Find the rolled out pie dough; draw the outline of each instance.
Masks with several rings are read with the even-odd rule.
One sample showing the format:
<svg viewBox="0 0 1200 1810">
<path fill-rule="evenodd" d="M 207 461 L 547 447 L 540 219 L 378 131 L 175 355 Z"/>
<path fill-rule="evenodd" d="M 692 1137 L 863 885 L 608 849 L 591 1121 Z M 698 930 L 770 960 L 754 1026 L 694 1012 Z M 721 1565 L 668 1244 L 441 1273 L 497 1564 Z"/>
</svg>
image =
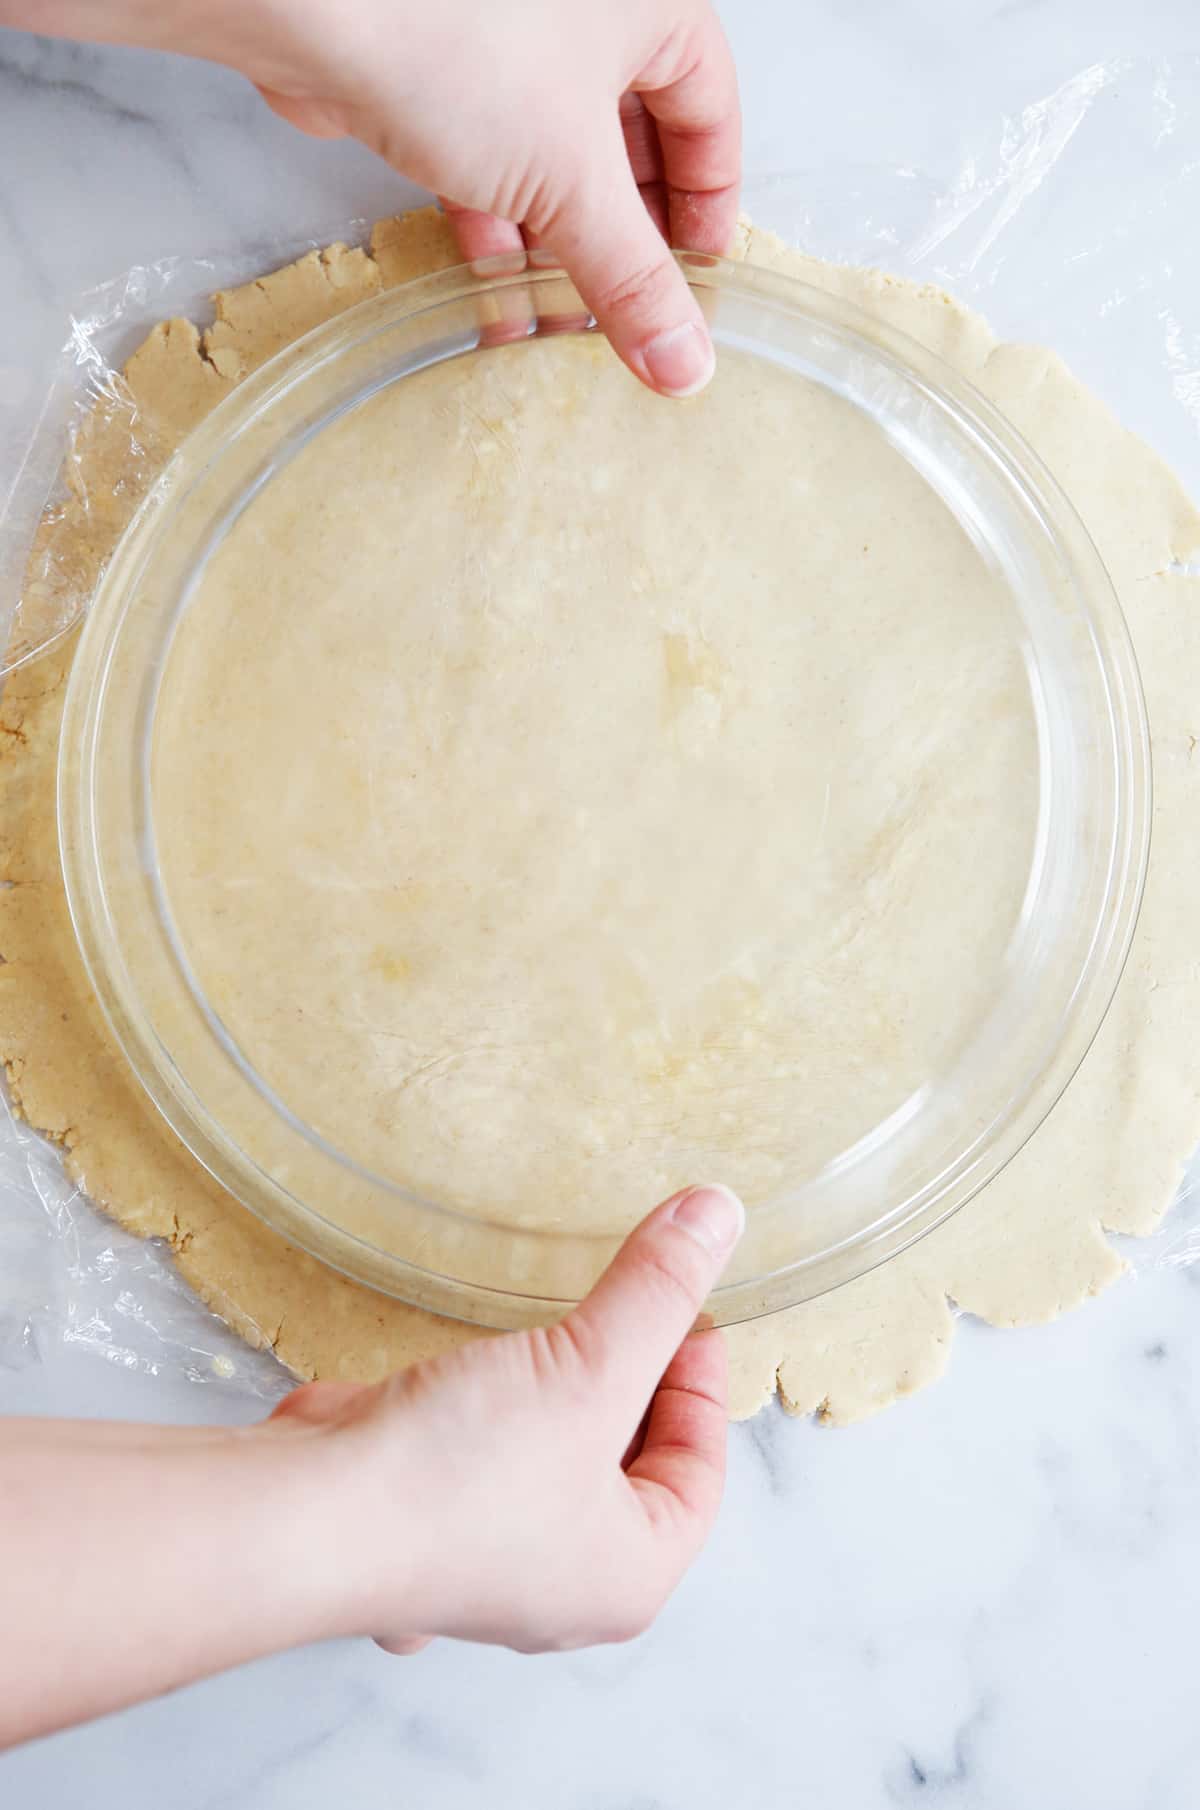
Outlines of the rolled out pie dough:
<svg viewBox="0 0 1200 1810">
<path fill-rule="evenodd" d="M 886 1267 L 816 1302 L 729 1332 L 735 1415 L 753 1414 L 778 1387 L 786 1407 L 841 1422 L 852 1420 L 935 1377 L 947 1359 L 951 1327 L 950 1300 L 998 1325 L 1050 1318 L 1105 1286 L 1122 1268 L 1103 1231 L 1148 1232 L 1163 1212 L 1200 1128 L 1200 1088 L 1192 1029 L 1200 999 L 1195 927 L 1200 921 L 1200 862 L 1196 858 L 1195 812 L 1199 802 L 1200 593 L 1196 581 L 1171 569 L 1200 546 L 1200 522 L 1172 475 L 1149 450 L 1125 433 L 1049 352 L 998 345 L 983 322 L 942 295 L 876 274 L 821 265 L 754 228 L 744 227 L 738 254 L 788 270 L 876 312 L 937 351 L 997 402 L 1046 460 L 1091 528 L 1113 576 L 1133 634 L 1146 687 L 1154 740 L 1155 816 L 1151 876 L 1134 950 L 1111 1014 L 1079 1074 L 1048 1121 L 996 1182 L 958 1217 Z M 62 1141 L 69 1170 L 91 1197 L 137 1233 L 168 1239 L 183 1273 L 211 1305 L 255 1344 L 269 1344 L 296 1374 L 372 1378 L 469 1336 L 466 1328 L 422 1314 L 347 1282 L 284 1243 L 221 1191 L 170 1138 L 109 1046 L 77 956 L 59 879 L 54 829 L 54 774 L 63 689 L 72 654 L 69 644 L 14 674 L 4 695 L 0 742 L 0 873 L 13 884 L 0 898 L 0 1045 L 15 1102 L 31 1124 Z M 242 375 L 307 328 L 378 289 L 457 261 L 442 217 L 426 210 L 375 227 L 370 255 L 336 246 L 218 299 L 217 320 L 203 337 L 183 321 L 157 328 L 130 361 L 126 376 L 157 461 Z M 255 565 L 243 540 L 223 601 L 228 613 L 217 662 L 200 650 L 181 680 L 189 705 L 179 719 L 207 724 L 207 732 L 172 753 L 187 834 L 164 858 L 180 873 L 194 871 L 202 884 L 183 895 L 193 915 L 188 937 L 211 954 L 210 984 L 219 992 L 221 963 L 230 964 L 227 922 L 214 922 L 211 877 L 217 867 L 236 884 L 239 873 L 227 806 L 209 823 L 223 751 L 262 712 L 284 724 L 296 693 L 290 660 L 303 664 L 306 651 L 289 649 L 287 588 L 271 591 L 268 566 Z M 583 1195 L 592 1174 L 602 1177 L 589 1210 L 599 1216 L 614 1198 L 631 1213 L 646 1203 L 640 1196 L 690 1179 L 672 1154 L 673 1116 L 671 1051 L 645 1050 L 628 1099 L 620 1093 L 629 1069 L 630 1047 L 608 1006 L 628 994 L 629 975 L 598 974 L 596 1021 L 588 1044 L 597 1067 L 579 1078 L 580 1094 L 598 1100 L 593 1150 L 580 1150 L 579 1173 L 568 1178 L 573 1195 Z M 696 1033 L 700 1047 L 710 1047 L 717 1028 L 762 1035 L 765 1048 L 778 1051 L 780 1024 L 794 1021 L 806 1002 L 747 979 L 735 996 L 705 994 L 705 976 L 727 970 L 730 945 L 760 921 L 749 849 L 738 863 L 745 886 L 720 898 L 712 921 L 697 913 L 694 942 L 663 950 L 649 966 L 659 986 L 679 988 L 680 1010 L 709 1015 Z M 411 955 L 400 974 L 392 952 L 371 971 L 306 976 L 306 998 L 314 1016 L 339 1014 L 329 1032 L 347 1036 L 345 1000 L 350 999 L 357 1024 L 370 1020 L 375 995 L 402 982 L 415 990 L 413 1024 L 453 1039 L 445 1021 L 446 975 L 437 969 L 434 928 L 417 901 L 410 912 Z M 693 620 L 664 636 L 655 697 L 646 701 L 659 747 L 682 737 L 693 753 L 736 699 L 721 695 L 726 662 Z M 521 1199 L 546 1188 L 534 1141 L 495 1111 L 494 1053 L 483 1051 L 474 1067 L 456 1065 L 459 1089 L 440 1094 L 440 1124 L 457 1110 L 478 1128 L 481 1098 L 496 1139 L 492 1150 L 475 1138 L 480 1172 L 461 1167 L 457 1177 L 464 1197 L 476 1198 L 505 1148 L 523 1152 L 527 1170 L 511 1169 L 514 1214 Z M 342 1132 L 349 1122 L 357 1158 L 386 1167 L 388 1152 L 400 1147 L 436 1176 L 445 1153 L 421 1147 L 422 1116 L 406 1122 L 408 1091 L 401 1085 L 393 1097 L 400 1121 L 354 1120 L 355 1101 L 380 1097 L 380 1089 L 348 1085 L 342 1098 L 335 1085 L 324 1103 Z M 275 854 L 283 875 L 298 834 L 314 832 L 313 873 L 321 872 L 320 815 L 305 806 L 304 785 L 330 769 L 330 751 L 363 736 L 367 753 L 384 744 L 349 696 L 324 720 L 325 747 L 310 776 L 288 767 L 300 817 L 277 819 Z M 918 620 L 928 632 L 930 608 L 955 591 L 946 575 L 962 551 L 931 522 L 912 538 L 941 569 L 921 571 L 891 573 L 898 632 Z M 1016 903 L 986 889 L 974 910 L 962 861 L 961 922 L 978 942 L 957 944 L 962 981 L 948 989 L 968 1016 L 970 975 L 987 969 L 986 951 L 1004 939 Z M 812 832 L 796 835 L 796 872 L 785 874 L 787 892 L 797 901 L 793 942 L 805 926 L 832 921 L 827 902 L 809 896 L 815 877 L 810 859 L 822 802 L 805 793 L 806 776 L 798 771 L 788 792 L 798 813 L 813 815 Z M 964 733 L 970 727 L 971 697 L 966 675 L 979 669 L 985 610 L 967 625 L 949 613 L 932 624 L 945 674 L 960 665 L 962 682 L 945 686 L 951 712 L 962 699 Z M 253 852 L 254 872 L 260 882 L 273 857 L 271 800 L 285 791 L 272 767 L 270 736 L 264 742 L 261 795 L 251 789 L 236 800 L 236 833 Z M 86 489 L 117 495 L 128 443 L 128 428 L 114 415 L 98 415 L 80 447 Z M 998 724 L 984 771 L 1013 797 L 1012 835 L 1020 841 L 1031 781 L 1019 753 L 1026 743 L 1014 718 L 1008 740 L 1003 712 L 991 712 Z M 813 1125 L 793 1128 L 810 1145 L 817 1124 L 844 1142 L 856 1128 L 836 1122 L 839 1111 L 857 1110 L 852 1063 L 867 1047 L 825 1067 L 828 1094 L 811 1101 Z M 456 752 L 436 748 L 430 773 L 449 793 L 440 821 L 458 822 L 487 753 L 465 739 Z M 117 517 L 80 510 L 70 526 L 73 560 L 85 570 L 101 563 L 121 525 Z M 625 1125 L 643 1098 L 655 1102 L 665 1134 L 657 1138 L 651 1110 L 641 1143 L 627 1151 L 630 1173 L 606 1164 L 606 1112 Z M 475 652 L 493 672 L 524 632 L 510 617 L 520 602 L 508 592 L 500 619 L 489 622 L 489 643 Z M 859 1070 L 860 1090 L 876 1085 L 881 1097 L 865 1107 L 873 1119 L 913 1082 L 881 1059 Z M 519 738 L 510 735 L 487 777 L 510 799 L 522 787 Z M 650 902 L 672 874 L 669 823 L 681 813 L 666 808 L 663 821 L 662 874 L 647 870 L 645 851 L 624 870 L 642 877 Z M 512 502 L 486 473 L 487 453 L 480 449 L 478 509 L 495 513 L 494 536 L 512 516 Z M 904 472 L 898 459 L 895 470 L 882 469 L 865 489 L 908 513 L 920 507 L 918 498 L 903 494 Z M 369 489 L 387 476 L 364 469 L 355 488 L 366 498 L 359 527 L 360 569 L 365 583 L 371 568 Z M 605 800 L 588 795 L 589 773 L 577 760 L 562 791 L 573 813 L 601 810 Z M 287 1087 L 291 1028 L 285 1025 L 275 1045 L 257 1053 L 274 1083 Z M 586 856 L 588 823 L 574 818 L 530 827 L 555 846 L 577 835 L 582 863 Z M 541 414 L 563 390 L 553 368 L 553 340 L 537 348 L 547 379 L 529 405 Z M 953 849 L 954 826 L 970 820 L 970 798 L 964 791 L 944 823 L 931 826 L 931 845 Z M 564 912 L 561 898 L 528 920 L 529 961 Z M 241 990 L 222 1002 L 229 1012 L 244 1011 L 247 1028 L 269 1022 L 266 1002 Z M 554 1048 L 563 1026 L 545 1017 L 516 1028 L 527 1046 Z M 306 495 L 302 466 L 295 486 L 281 491 L 277 510 L 319 508 L 319 482 Z M 930 875 L 909 876 L 914 936 L 938 921 L 918 890 Z M 730 411 L 715 439 L 733 462 L 750 454 L 737 440 L 741 411 Z M 295 939 L 297 963 L 315 938 L 301 902 L 281 934 Z M 262 641 L 279 649 L 277 700 L 263 697 Z M 778 1130 L 756 1122 L 753 1148 L 767 1152 L 759 1165 L 780 1161 Z M 575 745 L 569 734 L 581 704 L 567 695 L 562 701 L 564 759 L 570 767 Z M 525 1064 L 530 1080 L 528 1110 L 545 1115 L 558 1095 L 547 1079 L 545 1100 L 538 1099 L 539 1076 Z M 746 524 L 747 545 L 766 532 L 780 500 L 768 493 L 761 498 L 762 520 Z M 249 945 L 234 964 L 239 975 L 267 972 L 264 951 Z M 438 1061 L 438 1050 L 404 1049 L 401 1077 Z M 930 972 L 931 952 L 915 945 L 899 968 L 917 978 Z M 824 626 L 823 657 L 831 663 L 854 652 L 836 645 L 836 611 Z M 470 672 L 456 674 L 455 716 L 469 719 Z M 771 1185 L 751 1165 L 744 1177 L 722 1165 L 722 1178 L 753 1190 Z M 431 400 L 433 418 L 447 418 L 446 375 L 433 372 L 425 380 L 444 386 Z M 531 353 L 492 353 L 488 364 L 500 389 L 506 386 L 506 359 Z M 630 749 L 630 784 L 648 773 L 647 750 Z M 772 1112 L 769 1074 L 755 1090 L 755 1111 Z M 705 1128 L 699 1122 L 679 1134 L 680 1149 L 694 1151 Z M 597 922 L 596 896 L 583 891 L 579 922 Z M 646 417 L 675 432 L 683 411 L 661 411 Z M 369 868 L 372 857 L 369 813 L 357 843 Z M 785 725 L 764 723 L 773 751 L 786 744 Z M 406 650 L 396 646 L 387 670 L 403 676 Z M 604 462 L 597 462 L 595 507 L 603 508 Z M 837 951 L 822 951 L 807 967 L 829 970 Z M 331 1074 L 345 1074 L 356 1056 L 347 1043 L 347 1061 L 331 1061 Z M 496 422 L 514 407 L 510 388 L 497 402 Z M 267 518 L 266 540 L 286 531 L 286 522 Z M 863 744 L 861 726 L 850 725 L 846 750 Z M 481 421 L 482 447 L 495 442 L 497 429 Z M 719 1141 L 703 1153 L 709 1167 L 721 1162 Z M 590 951 L 594 964 L 607 960 L 602 936 Z M 652 526 L 644 524 L 636 545 L 653 547 Z M 441 864 L 462 858 L 461 847 L 440 850 Z M 474 999 L 487 970 L 463 983 Z M 357 876 L 358 890 L 369 892 L 377 873 Z M 828 884 L 847 895 L 847 877 L 834 874 Z M 493 876 L 504 851 L 490 850 L 487 863 Z M 326 621 L 320 632 L 337 635 L 346 625 Z M 1008 694 L 1000 671 L 992 675 L 998 696 Z M 597 622 L 596 631 L 609 646 L 614 631 Z M 364 764 L 351 746 L 348 775 Z M 419 994 L 423 972 L 430 974 L 428 1000 Z M 919 786 L 920 762 L 913 751 L 912 783 Z M 370 595 L 360 594 L 361 608 L 379 611 Z M 738 813 L 730 811 L 727 830 L 736 837 Z M 251 674 L 243 691 L 229 674 Z M 309 903 L 321 908 L 321 888 L 315 885 Z M 440 449 L 431 441 L 428 462 L 434 468 Z M 720 380 L 709 407 L 722 408 Z M 300 1103 L 317 1118 L 322 1102 Z M 520 720 L 522 700 L 513 697 L 514 723 Z M 383 801 L 398 809 L 403 789 Z M 388 1046 L 378 1060 L 390 1064 L 396 1053 Z M 641 581 L 653 585 L 652 558 Z M 760 434 L 769 408 L 757 410 Z M 935 1060 L 934 1051 L 921 1050 L 920 1062 Z M 346 812 L 357 808 L 344 787 Z M 831 507 L 822 497 L 816 517 Z M 348 946 L 365 947 L 360 934 Z"/>
</svg>

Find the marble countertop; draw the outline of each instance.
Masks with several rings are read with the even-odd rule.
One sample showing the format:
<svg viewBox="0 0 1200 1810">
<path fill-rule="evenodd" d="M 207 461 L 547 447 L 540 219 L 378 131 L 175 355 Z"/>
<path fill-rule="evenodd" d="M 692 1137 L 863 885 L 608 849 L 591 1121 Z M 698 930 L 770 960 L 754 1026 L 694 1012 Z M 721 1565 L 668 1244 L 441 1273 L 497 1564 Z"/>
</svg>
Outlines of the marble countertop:
<svg viewBox="0 0 1200 1810">
<path fill-rule="evenodd" d="M 1200 1746 L 1190 1646 L 1200 1613 L 1200 1270 L 1164 1263 L 1120 1284 L 1084 1311 L 1046 1329 L 1004 1334 L 964 1321 L 947 1380 L 862 1427 L 833 1434 L 771 1412 L 733 1432 L 728 1498 L 714 1539 L 657 1626 L 630 1647 L 534 1661 L 442 1643 L 416 1659 L 392 1661 L 365 1644 L 331 1645 L 273 1659 L 0 1759 L 0 1803 L 127 1810 L 324 1810 L 332 1804 L 575 1810 L 791 1810 L 792 1805 L 867 1810 L 926 1802 L 984 1810 L 1191 1810 L 1200 1799 Z M 0 34 L 0 366 L 8 389 L 43 385 L 72 300 L 90 284 L 165 253 L 227 250 L 284 231 L 397 210 L 413 193 L 357 147 L 305 141 L 273 118 L 239 80 L 205 67 Z M 960 0 L 854 0 L 835 7 L 732 0 L 724 8 L 743 72 L 750 171 L 824 170 L 832 160 L 894 166 L 943 186 L 1009 121 L 1090 64 L 1200 49 L 1200 21 L 1176 0 Z M 256 1411 L 246 1396 L 108 1365 L 81 1349 L 47 1344 L 37 1362 L 0 1371 L 0 1412 L 241 1419 Z M 1135 366 L 1110 373 L 1112 397 L 1200 483 L 1200 448 Z M 0 1247 L 22 1212 L 41 1213 L 32 1191 L 2 1197 Z"/>
</svg>

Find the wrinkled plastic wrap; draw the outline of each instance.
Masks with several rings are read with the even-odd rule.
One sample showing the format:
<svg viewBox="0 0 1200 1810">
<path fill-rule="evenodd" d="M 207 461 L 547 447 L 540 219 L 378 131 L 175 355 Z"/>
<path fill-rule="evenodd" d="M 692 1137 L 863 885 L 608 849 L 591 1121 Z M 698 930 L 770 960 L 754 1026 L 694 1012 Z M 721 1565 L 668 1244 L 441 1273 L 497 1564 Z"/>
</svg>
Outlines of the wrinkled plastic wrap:
<svg viewBox="0 0 1200 1810">
<path fill-rule="evenodd" d="M 55 1147 L 14 1120 L 6 1105 L 0 1102 L 0 1367 L 17 1368 L 35 1360 L 54 1341 L 125 1368 L 219 1384 L 271 1403 L 285 1393 L 290 1380 L 271 1356 L 252 1350 L 197 1299 L 158 1242 L 142 1240 L 116 1226 L 69 1182 Z"/>
<path fill-rule="evenodd" d="M 181 316 L 203 327 L 213 320 L 213 296 L 338 239 L 354 244 L 366 235 L 366 222 L 344 220 L 302 237 L 272 238 L 220 256 L 167 259 L 131 270 L 80 298 L 46 392 L 31 405 L 8 405 L 0 392 L 0 676 L 46 650 L 81 617 L 96 586 L 106 556 L 164 463 L 167 446 L 162 427 L 138 409 L 120 368 L 155 324 Z M 84 455 L 100 439 L 116 455 L 103 462 L 116 479 L 101 495 L 88 490 Z"/>
<path fill-rule="evenodd" d="M 1123 419 L 1174 464 L 1194 493 L 1200 486 L 1200 128 L 1200 58 L 1099 64 L 977 135 L 952 184 L 943 188 L 917 171 L 832 162 L 810 172 L 750 177 L 745 206 L 758 221 L 820 256 L 937 283 L 981 309 L 1004 338 L 1052 344 Z M 35 420 L 0 407 L 0 647 L 9 646 L 9 665 L 34 656 L 68 630 L 87 607 L 105 552 L 159 470 L 163 454 L 154 423 L 140 419 L 119 367 L 156 321 L 181 314 L 203 327 L 212 319 L 211 295 L 335 239 L 362 240 L 361 222 L 216 258 L 170 261 L 140 268 L 82 299 L 44 404 Z M 287 1385 L 274 1359 L 251 1351 L 198 1303 L 161 1250 L 120 1230 L 71 1189 L 54 1149 L 0 1113 L 0 1365 L 28 1362 L 46 1340 L 63 1340 L 121 1365 L 246 1388 L 269 1400 Z M 1160 1233 L 1148 1239 L 1119 1241 L 1134 1271 L 1188 1264 L 1200 1257 L 1200 1163 L 1196 1160 Z M 98 430 L 121 446 L 120 475 L 111 495 L 89 496 L 81 476 L 79 449 Z"/>
</svg>

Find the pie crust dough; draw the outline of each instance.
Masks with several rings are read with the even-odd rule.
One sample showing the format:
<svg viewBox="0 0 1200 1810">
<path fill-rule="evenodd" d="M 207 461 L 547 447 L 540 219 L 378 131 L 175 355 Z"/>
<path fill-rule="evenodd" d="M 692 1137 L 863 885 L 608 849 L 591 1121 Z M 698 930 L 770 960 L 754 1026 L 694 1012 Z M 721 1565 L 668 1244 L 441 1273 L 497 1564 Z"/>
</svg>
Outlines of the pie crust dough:
<svg viewBox="0 0 1200 1810">
<path fill-rule="evenodd" d="M 948 1359 L 953 1303 L 998 1325 L 1047 1320 L 1103 1288 L 1124 1266 L 1103 1232 L 1149 1233 L 1161 1217 L 1200 1129 L 1200 1077 L 1193 1030 L 1200 998 L 1194 927 L 1200 920 L 1200 873 L 1195 826 L 1200 798 L 1200 589 L 1175 567 L 1200 546 L 1200 521 L 1169 470 L 1045 351 L 999 345 L 983 322 L 936 290 L 818 263 L 745 223 L 737 254 L 787 270 L 869 309 L 928 344 L 995 401 L 1046 460 L 1091 529 L 1115 581 L 1138 651 L 1154 737 L 1155 813 L 1150 879 L 1134 949 L 1113 1009 L 1074 1083 L 1027 1147 L 973 1204 L 897 1260 L 820 1300 L 729 1332 L 735 1417 L 753 1414 L 778 1389 L 787 1409 L 844 1423 L 934 1379 Z M 12 885 L 0 894 L 0 1047 L 15 1104 L 31 1124 L 62 1143 L 69 1172 L 91 1197 L 137 1234 L 167 1239 L 182 1272 L 206 1301 L 253 1344 L 269 1346 L 296 1375 L 370 1379 L 477 1334 L 354 1285 L 283 1242 L 225 1194 L 171 1138 L 110 1046 L 77 956 L 58 871 L 53 802 L 58 734 L 70 642 L 11 677 L 0 710 L 0 874 Z M 156 327 L 125 370 L 155 465 L 243 375 L 309 327 L 380 289 L 458 261 L 446 223 L 432 208 L 377 225 L 369 253 L 334 246 L 217 299 L 217 320 L 203 336 L 182 320 Z M 78 450 L 87 495 L 128 495 L 129 433 L 120 413 L 98 411 Z M 117 504 L 108 512 L 78 509 L 67 525 L 74 569 L 97 570 L 123 525 Z M 683 644 L 675 653 L 694 668 L 697 650 Z M 679 733 L 705 733 L 701 719 Z"/>
<path fill-rule="evenodd" d="M 335 1167 L 229 1085 L 225 1059 L 205 1096 L 228 1133 L 332 1223 L 436 1271 L 530 1282 L 568 1300 L 589 1287 L 598 1251 L 469 1245 L 458 1218 L 416 1221 L 361 1187 L 360 1169 L 490 1226 L 554 1225 L 593 1240 L 623 1237 L 650 1202 L 717 1175 L 753 1209 L 742 1262 L 759 1274 L 846 1236 L 844 1211 L 766 1206 L 864 1140 L 949 1067 L 1005 986 L 1034 856 L 1038 811 L 1038 733 L 1012 593 L 938 494 L 870 418 L 827 390 L 730 349 L 704 397 L 667 409 L 624 370 L 602 338 L 552 334 L 433 366 L 377 393 L 307 443 L 242 510 L 205 566 L 165 664 L 153 735 L 154 832 L 163 886 L 189 967 L 233 1042 L 276 1099 L 356 1167 Z M 188 1078 L 207 1060 L 189 1009 L 170 1007 L 155 1024 Z"/>
</svg>

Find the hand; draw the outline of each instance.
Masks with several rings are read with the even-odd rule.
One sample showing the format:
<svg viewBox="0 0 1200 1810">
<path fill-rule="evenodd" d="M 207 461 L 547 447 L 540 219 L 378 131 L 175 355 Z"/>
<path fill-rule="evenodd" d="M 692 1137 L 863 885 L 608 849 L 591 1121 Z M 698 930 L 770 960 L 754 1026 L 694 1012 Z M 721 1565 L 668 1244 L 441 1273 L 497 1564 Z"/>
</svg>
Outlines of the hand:
<svg viewBox="0 0 1200 1810">
<path fill-rule="evenodd" d="M 539 1650 L 630 1637 L 652 1618 L 701 1544 L 719 1505 L 725 1450 L 725 1352 L 719 1334 L 688 1331 L 743 1227 L 742 1207 L 723 1189 L 693 1189 L 666 1202 L 633 1234 L 588 1299 L 557 1327 L 482 1341 L 372 1387 L 318 1383 L 296 1390 L 266 1422 L 242 1429 L 0 1419 L 0 1736 L 0 1747 L 113 1709 L 290 1645 L 338 1634 L 371 1633 L 392 1651 L 411 1651 L 437 1633 Z M 96 1629 L 104 1629 L 105 1665 L 94 1665 Z"/>
<path fill-rule="evenodd" d="M 373 1387 L 316 1383 L 293 1393 L 272 1417 L 281 1426 L 304 1424 L 321 1431 L 342 1504 L 329 1541 L 339 1569 L 350 1564 L 355 1574 L 341 1583 L 343 1629 L 373 1634 L 392 1651 L 412 1651 L 435 1633 L 502 1644 L 528 1652 L 627 1639 L 649 1624 L 698 1550 L 716 1514 L 723 1482 L 726 1429 L 725 1347 L 719 1333 L 689 1331 L 743 1227 L 741 1204 L 724 1189 L 705 1188 L 675 1196 L 642 1223 L 584 1304 L 552 1328 L 474 1343 Z"/>
<path fill-rule="evenodd" d="M 0 19 L 46 33 L 152 46 L 211 58 L 247 75 L 281 116 L 316 136 L 354 135 L 405 175 L 443 196 L 467 260 L 541 245 L 566 269 L 619 355 L 642 381 L 669 396 L 691 395 L 711 377 L 714 356 L 704 317 L 666 247 L 723 255 L 732 243 L 740 178 L 740 122 L 735 72 L 721 28 L 708 0 L 270 0 L 176 0 L 166 7 L 141 0 L 0 0 Z"/>
<path fill-rule="evenodd" d="M 247 49 L 242 65 L 277 112 L 317 135 L 353 134 L 402 172 L 442 195 L 468 260 L 542 245 L 565 267 L 618 353 L 640 378 L 668 395 L 690 395 L 711 377 L 714 356 L 703 316 L 667 251 L 664 233 L 678 248 L 725 255 L 733 238 L 740 173 L 740 125 L 735 73 L 719 23 L 706 0 L 534 0 L 498 5 L 492 0 L 449 0 L 398 7 L 394 0 L 295 0 L 285 9 L 260 9 L 275 21 Z"/>
</svg>

